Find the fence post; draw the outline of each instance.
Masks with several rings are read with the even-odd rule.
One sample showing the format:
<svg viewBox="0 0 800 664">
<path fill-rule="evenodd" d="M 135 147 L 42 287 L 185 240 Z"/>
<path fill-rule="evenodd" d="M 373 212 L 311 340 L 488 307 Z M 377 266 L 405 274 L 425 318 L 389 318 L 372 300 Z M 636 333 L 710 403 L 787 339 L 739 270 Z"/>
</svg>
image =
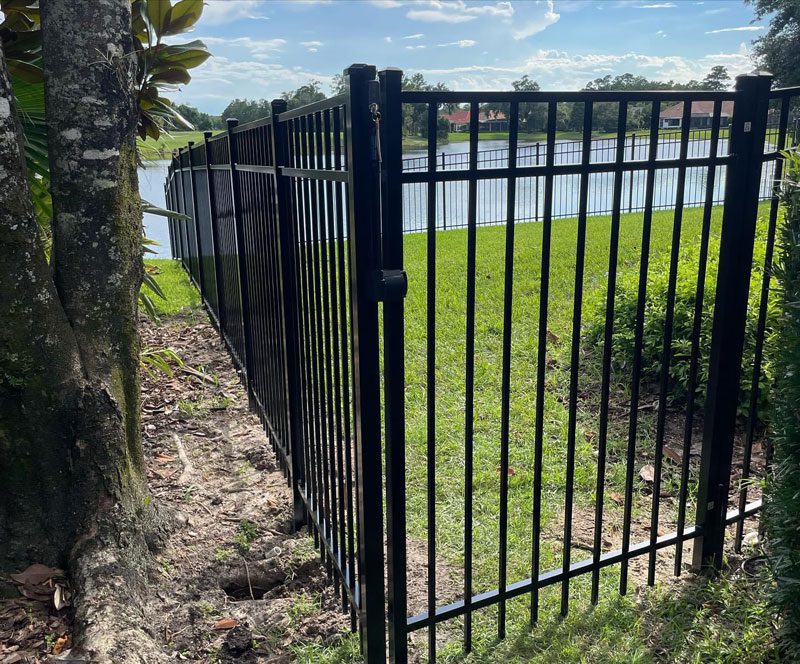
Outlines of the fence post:
<svg viewBox="0 0 800 664">
<path fill-rule="evenodd" d="M 175 259 L 175 251 L 173 233 L 173 219 L 170 215 L 167 219 L 169 235 L 170 235 L 170 253 L 172 258 Z M 165 209 L 171 210 L 171 206 L 169 186 L 170 176 L 169 167 L 167 173 L 167 178 L 164 185 L 164 189 Z"/>
<path fill-rule="evenodd" d="M 291 191 L 289 178 L 281 173 L 281 168 L 288 164 L 288 137 L 286 124 L 280 122 L 280 114 L 287 110 L 287 101 L 274 99 L 271 103 L 272 158 L 275 171 L 275 213 L 278 232 L 280 283 L 283 315 L 282 320 L 283 329 L 285 368 L 284 383 L 287 399 L 291 480 L 293 495 L 293 523 L 296 531 L 308 522 L 299 486 L 305 484 L 303 450 L 302 407 L 299 378 L 301 373 L 299 343 L 299 329 L 297 305 L 295 250 L 296 240 L 291 207 Z"/>
<path fill-rule="evenodd" d="M 191 254 L 188 235 L 188 223 L 186 219 L 182 219 L 181 234 L 182 250 L 181 254 L 183 267 L 189 276 L 192 281 L 191 268 Z M 182 148 L 178 148 L 176 154 L 178 181 L 180 192 L 178 203 L 179 210 L 181 214 L 186 215 L 187 211 L 184 182 L 183 177 L 182 152 Z"/>
<path fill-rule="evenodd" d="M 405 433 L 404 305 L 402 297 L 383 299 L 385 426 L 387 541 L 389 660 L 394 664 L 405 664 L 407 659 L 406 485 Z M 403 254 L 402 162 L 402 116 L 401 91 L 402 71 L 398 69 L 386 69 L 379 73 L 381 88 L 381 132 L 380 141 L 382 152 L 381 177 L 383 276 L 405 281 Z M 442 169 L 446 156 L 442 152 Z"/>
<path fill-rule="evenodd" d="M 380 263 L 378 158 L 374 122 L 369 103 L 379 101 L 376 93 L 372 99 L 370 94 L 377 85 L 375 67 L 356 63 L 344 71 L 348 92 L 346 123 L 350 190 L 348 198 L 348 243 L 350 266 L 354 375 L 355 439 L 355 454 L 359 472 L 357 496 L 359 507 L 358 547 L 360 598 L 359 615 L 365 663 L 372 664 L 385 663 L 385 611 L 380 391 L 377 289 Z"/>
<path fill-rule="evenodd" d="M 756 73 L 737 77 L 735 102 L 730 135 L 732 159 L 727 168 L 710 359 L 700 471 L 696 524 L 702 528 L 702 535 L 694 541 L 693 564 L 696 568 L 706 567 L 719 570 L 722 566 L 730 476 L 739 390 L 747 306 L 757 215 L 771 75 Z"/>
<path fill-rule="evenodd" d="M 199 217 L 197 210 L 197 197 L 192 150 L 194 142 L 189 140 L 187 152 L 192 204 L 192 217 L 195 230 L 195 249 L 197 253 L 198 277 L 199 284 L 198 285 L 203 304 L 207 306 L 205 294 L 204 274 L 202 262 L 202 258 Z"/>
<path fill-rule="evenodd" d="M 245 374 L 245 381 L 250 408 L 255 410 L 255 402 L 253 397 L 252 346 L 251 319 L 250 314 L 246 247 L 244 239 L 242 212 L 241 187 L 238 171 L 236 167 L 238 159 L 238 140 L 234 130 L 238 124 L 238 119 L 226 119 L 229 147 L 232 201 L 239 281 L 240 305 L 244 342 L 244 356 L 241 360 Z"/>
<path fill-rule="evenodd" d="M 212 171 L 210 161 L 209 140 L 212 135 L 212 131 L 205 131 L 203 134 L 208 192 L 208 200 L 210 221 L 212 233 L 212 250 L 214 261 L 215 280 L 217 304 L 217 320 L 220 337 L 224 339 L 224 316 L 223 297 L 221 257 L 219 253 L 219 244 L 218 223 L 216 209 L 216 193 L 213 186 Z"/>
</svg>

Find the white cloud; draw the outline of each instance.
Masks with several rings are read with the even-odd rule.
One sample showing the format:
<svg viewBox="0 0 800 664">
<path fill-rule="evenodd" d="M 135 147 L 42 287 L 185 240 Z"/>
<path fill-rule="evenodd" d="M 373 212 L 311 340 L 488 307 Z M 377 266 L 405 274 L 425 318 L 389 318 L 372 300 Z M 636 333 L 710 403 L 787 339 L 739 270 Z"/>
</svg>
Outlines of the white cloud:
<svg viewBox="0 0 800 664">
<path fill-rule="evenodd" d="M 283 92 L 316 80 L 327 86 L 332 83 L 332 76 L 298 67 L 289 67 L 276 63 L 270 63 L 251 60 L 240 61 L 232 60 L 222 56 L 216 56 L 192 71 L 192 84 L 184 88 L 175 96 L 180 102 L 197 103 L 193 100 L 205 99 L 212 103 L 202 104 L 212 112 L 220 112 L 228 102 L 235 98 L 256 98 L 275 99 Z"/>
<path fill-rule="evenodd" d="M 660 37 L 665 38 L 667 37 L 667 33 L 663 30 L 658 30 L 655 34 Z"/>
<path fill-rule="evenodd" d="M 425 36 L 424 35 L 423 33 L 417 33 L 409 35 L 408 35 L 401 37 L 406 40 L 411 40 L 420 39 Z"/>
<path fill-rule="evenodd" d="M 318 52 L 319 48 L 325 44 L 323 42 L 314 40 L 315 41 L 304 41 L 299 43 L 308 49 L 308 51 L 313 53 Z"/>
<path fill-rule="evenodd" d="M 386 36 L 385 38 L 384 36 L 384 41 L 387 43 L 392 43 L 392 37 L 390 36 Z"/>
<path fill-rule="evenodd" d="M 427 47 L 424 45 L 412 45 L 404 47 L 408 50 L 417 50 L 424 49 Z"/>
<path fill-rule="evenodd" d="M 266 6 L 258 0 L 206 0 L 201 20 L 201 24 L 209 26 L 220 25 L 236 21 L 242 19 L 258 19 L 267 20 L 270 18 L 259 11 Z"/>
<path fill-rule="evenodd" d="M 636 8 L 641 9 L 664 9 L 675 8 L 676 4 L 669 2 L 662 3 L 656 3 L 640 5 L 637 5 Z"/>
<path fill-rule="evenodd" d="M 704 10 L 703 14 L 706 15 L 714 15 L 726 12 L 729 10 L 729 7 L 719 7 L 717 8 Z"/>
<path fill-rule="evenodd" d="M 456 46 L 460 48 L 468 48 L 476 45 L 477 41 L 469 39 L 464 39 L 456 41 L 439 44 L 436 45 L 439 47 L 445 47 Z"/>
<path fill-rule="evenodd" d="M 247 37 L 241 37 L 233 39 L 216 37 L 199 37 L 208 45 L 227 46 L 231 46 L 243 48 L 247 50 L 253 58 L 260 60 L 269 59 L 288 42 L 284 39 L 279 38 L 260 40 L 254 39 Z"/>
<path fill-rule="evenodd" d="M 741 26 L 739 27 L 725 28 L 717 29 L 705 32 L 705 34 L 715 34 L 732 32 L 749 31 L 759 31 L 765 28 L 762 26 Z"/>
<path fill-rule="evenodd" d="M 544 30 L 551 25 L 555 23 L 560 19 L 560 15 L 554 11 L 554 4 L 553 0 L 547 0 L 544 13 L 520 28 L 513 31 L 512 35 L 515 40 L 525 39 Z M 536 4 L 542 4 L 537 2 Z"/>
<path fill-rule="evenodd" d="M 391 9 L 405 6 L 409 8 L 406 14 L 407 19 L 425 22 L 461 23 L 475 20 L 481 16 L 509 18 L 514 15 L 514 9 L 510 0 L 496 0 L 495 2 L 469 3 L 464 0 L 371 0 L 371 4 L 383 9 Z"/>
<path fill-rule="evenodd" d="M 619 74 L 628 71 L 656 79 L 683 82 L 702 78 L 714 65 L 722 65 L 728 68 L 732 76 L 750 71 L 753 65 L 747 45 L 743 43 L 735 53 L 713 53 L 698 57 L 687 57 L 676 55 L 654 56 L 635 52 L 613 53 L 575 53 L 550 49 L 540 49 L 524 61 L 506 65 L 469 65 L 450 68 L 425 69 L 419 70 L 427 76 L 448 77 L 447 84 L 453 89 L 496 89 L 500 86 L 510 87 L 510 82 L 526 74 L 537 80 L 545 89 L 580 89 L 590 80 L 606 74 Z"/>
</svg>

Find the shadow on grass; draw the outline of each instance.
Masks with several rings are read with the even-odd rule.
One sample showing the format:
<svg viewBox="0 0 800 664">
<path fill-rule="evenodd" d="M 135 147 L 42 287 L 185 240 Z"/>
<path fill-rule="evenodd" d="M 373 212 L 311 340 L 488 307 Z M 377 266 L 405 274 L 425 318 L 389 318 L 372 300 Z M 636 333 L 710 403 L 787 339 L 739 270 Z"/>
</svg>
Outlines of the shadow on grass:
<svg viewBox="0 0 800 664">
<path fill-rule="evenodd" d="M 738 569 L 715 579 L 689 574 L 680 579 L 669 579 L 652 588 L 642 588 L 634 594 L 624 597 L 607 593 L 598 606 L 590 608 L 584 600 L 576 604 L 564 620 L 558 615 L 555 592 L 546 615 L 535 629 L 517 628 L 505 641 L 483 642 L 480 651 L 465 657 L 459 653 L 458 644 L 447 644 L 437 661 L 469 664 L 501 662 L 506 664 L 539 663 L 579 663 L 673 664 L 716 662 L 743 664 L 764 664 L 782 662 L 775 638 L 775 617 L 766 600 L 768 579 L 744 576 Z"/>
</svg>

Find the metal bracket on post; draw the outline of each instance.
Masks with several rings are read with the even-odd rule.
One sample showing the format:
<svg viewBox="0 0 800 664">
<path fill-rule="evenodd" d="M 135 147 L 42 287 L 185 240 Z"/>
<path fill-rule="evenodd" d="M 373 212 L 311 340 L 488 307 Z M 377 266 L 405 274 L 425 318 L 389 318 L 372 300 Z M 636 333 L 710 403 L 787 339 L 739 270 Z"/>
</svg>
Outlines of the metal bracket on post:
<svg viewBox="0 0 800 664">
<path fill-rule="evenodd" d="M 772 75 L 756 73 L 737 77 L 734 111 L 731 126 L 731 150 L 732 160 L 727 169 L 713 325 L 697 505 L 696 524 L 702 533 L 694 543 L 693 567 L 719 570 L 722 566 L 728 501 L 748 297 L 758 208 L 764 145 Z"/>
<path fill-rule="evenodd" d="M 406 297 L 408 289 L 408 281 L 406 272 L 401 269 L 385 269 L 376 271 L 373 278 L 373 296 L 376 302 L 394 302 L 402 300 Z"/>
</svg>

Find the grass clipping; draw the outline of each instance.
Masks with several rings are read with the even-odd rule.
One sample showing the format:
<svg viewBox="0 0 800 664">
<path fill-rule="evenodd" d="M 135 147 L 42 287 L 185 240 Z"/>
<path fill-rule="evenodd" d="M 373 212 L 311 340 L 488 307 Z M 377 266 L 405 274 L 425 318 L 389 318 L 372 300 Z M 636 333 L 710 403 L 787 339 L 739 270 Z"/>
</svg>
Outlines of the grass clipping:
<svg viewBox="0 0 800 664">
<path fill-rule="evenodd" d="M 781 320 L 778 326 L 777 348 L 782 349 L 776 360 L 773 434 L 774 464 L 768 488 L 767 522 L 771 566 L 777 583 L 773 599 L 784 617 L 782 636 L 791 661 L 800 656 L 800 501 L 800 410 L 800 298 L 800 153 L 793 151 L 785 155 L 785 173 L 781 189 L 781 196 L 785 218 L 780 230 L 776 275 L 778 282 L 778 301 Z"/>
</svg>

